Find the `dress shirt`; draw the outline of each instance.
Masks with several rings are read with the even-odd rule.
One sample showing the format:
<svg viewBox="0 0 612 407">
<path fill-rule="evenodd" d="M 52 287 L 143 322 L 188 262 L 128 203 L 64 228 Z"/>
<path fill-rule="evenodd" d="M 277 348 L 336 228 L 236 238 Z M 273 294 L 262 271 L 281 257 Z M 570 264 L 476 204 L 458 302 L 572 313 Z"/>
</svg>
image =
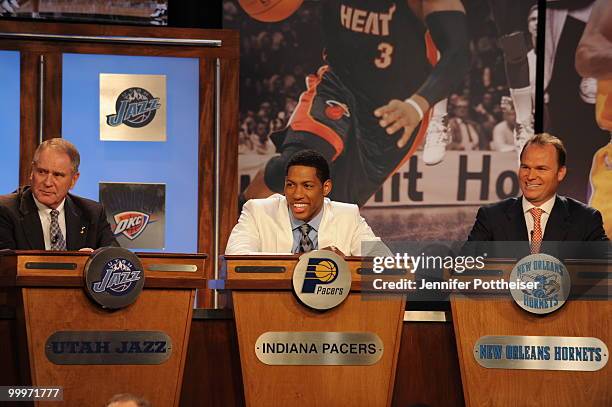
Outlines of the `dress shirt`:
<svg viewBox="0 0 612 407">
<path fill-rule="evenodd" d="M 45 250 L 51 250 L 51 238 L 50 234 L 51 214 L 52 209 L 41 203 L 32 195 L 35 203 L 38 209 L 38 214 L 41 222 L 43 234 L 45 245 Z M 65 210 L 64 211 L 65 197 L 56 209 L 59 213 L 58 218 L 58 222 L 65 241 L 66 239 L 66 233 Z"/>
<path fill-rule="evenodd" d="M 537 207 L 531 203 L 523 196 L 522 201 L 522 207 L 524 215 L 528 233 L 528 238 L 531 243 L 531 238 L 532 232 L 534 228 L 534 221 L 533 217 L 530 212 L 530 208 Z M 546 225 L 554 205 L 555 204 L 556 194 L 547 201 L 538 207 L 543 211 L 540 220 L 541 225 L 542 235 L 544 237 Z"/>
<path fill-rule="evenodd" d="M 309 224 L 311 228 L 308 235 L 313 244 L 313 250 L 318 249 L 318 232 L 323 215 L 323 206 L 317 214 L 310 221 L 306 222 L 295 218 L 292 213 L 290 209 L 288 209 L 289 213 L 289 217 L 292 229 L 293 239 L 292 253 L 297 253 L 299 248 L 301 237 L 301 233 L 299 227 L 305 223 Z"/>
</svg>

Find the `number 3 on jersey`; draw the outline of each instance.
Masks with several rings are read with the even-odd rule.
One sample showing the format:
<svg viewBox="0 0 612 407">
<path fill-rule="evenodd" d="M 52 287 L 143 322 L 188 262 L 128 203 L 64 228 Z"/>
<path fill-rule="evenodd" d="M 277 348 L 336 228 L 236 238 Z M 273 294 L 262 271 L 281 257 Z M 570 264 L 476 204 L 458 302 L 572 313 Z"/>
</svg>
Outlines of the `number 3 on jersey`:
<svg viewBox="0 0 612 407">
<path fill-rule="evenodd" d="M 379 55 L 374 59 L 375 66 L 381 69 L 387 68 L 391 64 L 392 60 L 392 54 L 394 49 L 391 44 L 385 42 L 381 42 L 378 46 Z"/>
</svg>

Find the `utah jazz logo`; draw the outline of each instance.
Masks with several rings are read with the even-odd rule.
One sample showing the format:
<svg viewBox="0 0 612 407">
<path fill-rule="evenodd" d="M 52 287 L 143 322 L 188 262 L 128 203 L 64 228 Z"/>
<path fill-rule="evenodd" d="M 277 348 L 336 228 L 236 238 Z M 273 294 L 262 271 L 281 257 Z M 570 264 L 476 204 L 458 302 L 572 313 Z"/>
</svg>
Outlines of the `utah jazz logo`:
<svg viewBox="0 0 612 407">
<path fill-rule="evenodd" d="M 151 93 L 144 89 L 139 87 L 134 87 L 124 90 L 118 97 L 115 104 L 116 114 L 107 115 L 107 125 L 114 127 L 124 124 L 133 128 L 140 128 L 145 126 L 151 122 L 154 118 L 157 110 L 161 107 L 160 98 L 153 97 Z"/>
<path fill-rule="evenodd" d="M 302 288 L 302 293 L 330 294 L 323 286 L 332 283 L 338 277 L 338 266 L 334 261 L 324 258 L 310 258 L 307 267 L 304 278 L 304 282 Z M 340 288 L 340 295 L 342 290 L 341 288 Z"/>
<path fill-rule="evenodd" d="M 94 282 L 92 285 L 92 290 L 96 293 L 101 293 L 105 291 L 118 294 L 125 292 L 134 284 L 131 284 L 140 280 L 141 270 L 138 270 L 129 260 L 117 258 L 119 259 L 114 259 L 107 263 L 104 268 L 104 275 L 101 281 Z"/>
<path fill-rule="evenodd" d="M 150 219 L 150 215 L 137 211 L 126 211 L 114 215 L 116 226 L 113 232 L 115 236 L 122 234 L 129 239 L 132 240 L 136 239 L 145 229 L 148 224 Z"/>
</svg>

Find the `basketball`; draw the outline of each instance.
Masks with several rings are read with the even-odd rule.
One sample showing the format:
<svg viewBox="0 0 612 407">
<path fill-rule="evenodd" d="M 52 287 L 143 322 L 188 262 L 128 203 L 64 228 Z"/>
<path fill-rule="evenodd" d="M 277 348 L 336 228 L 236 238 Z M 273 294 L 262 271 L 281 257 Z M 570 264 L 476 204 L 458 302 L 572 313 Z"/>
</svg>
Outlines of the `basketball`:
<svg viewBox="0 0 612 407">
<path fill-rule="evenodd" d="M 317 264 L 315 273 L 318 279 L 323 282 L 329 282 L 334 280 L 336 276 L 337 271 L 335 265 L 329 261 L 323 261 Z"/>
<path fill-rule="evenodd" d="M 295 12 L 302 4 L 303 0 L 239 0 L 239 3 L 245 12 L 255 19 L 264 22 L 276 22 L 284 20 Z"/>
</svg>

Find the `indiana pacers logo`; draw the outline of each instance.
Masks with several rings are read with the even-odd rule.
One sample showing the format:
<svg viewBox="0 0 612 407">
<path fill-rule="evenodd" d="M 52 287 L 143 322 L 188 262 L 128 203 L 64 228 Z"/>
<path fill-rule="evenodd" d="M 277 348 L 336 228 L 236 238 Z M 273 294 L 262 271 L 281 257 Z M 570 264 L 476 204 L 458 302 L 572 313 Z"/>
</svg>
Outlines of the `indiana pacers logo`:
<svg viewBox="0 0 612 407">
<path fill-rule="evenodd" d="M 145 89 L 138 87 L 132 87 L 123 91 L 118 97 L 115 104 L 116 113 L 111 115 L 107 115 L 107 125 L 114 127 L 124 124 L 129 127 L 134 128 L 140 128 L 149 124 L 154 118 L 157 110 L 161 108 L 160 98 L 154 96 Z"/>
<path fill-rule="evenodd" d="M 294 270 L 293 279 L 293 285 L 294 291 L 302 303 L 309 307 L 320 310 L 324 310 L 332 308 L 340 304 L 349 294 L 351 282 L 351 276 L 348 266 L 342 257 L 330 251 L 316 250 L 302 255 Z"/>
<path fill-rule="evenodd" d="M 562 262 L 554 257 L 546 254 L 532 254 L 520 260 L 513 269 L 510 275 L 510 280 L 513 281 L 519 280 L 525 282 L 530 282 L 535 283 L 535 288 L 531 289 L 515 289 L 511 290 L 511 294 L 516 303 L 522 308 L 529 312 L 536 314 L 547 314 L 556 310 L 564 304 L 569 295 L 571 284 L 569 273 Z"/>
<path fill-rule="evenodd" d="M 329 288 L 329 291 L 325 286 L 335 281 L 338 275 L 338 266 L 334 261 L 323 258 L 310 258 L 307 267 L 304 279 L 304 282 L 301 293 L 318 293 L 316 294 L 326 293 L 337 290 L 334 288 Z M 340 294 L 342 293 L 342 288 L 339 288 Z"/>
</svg>

